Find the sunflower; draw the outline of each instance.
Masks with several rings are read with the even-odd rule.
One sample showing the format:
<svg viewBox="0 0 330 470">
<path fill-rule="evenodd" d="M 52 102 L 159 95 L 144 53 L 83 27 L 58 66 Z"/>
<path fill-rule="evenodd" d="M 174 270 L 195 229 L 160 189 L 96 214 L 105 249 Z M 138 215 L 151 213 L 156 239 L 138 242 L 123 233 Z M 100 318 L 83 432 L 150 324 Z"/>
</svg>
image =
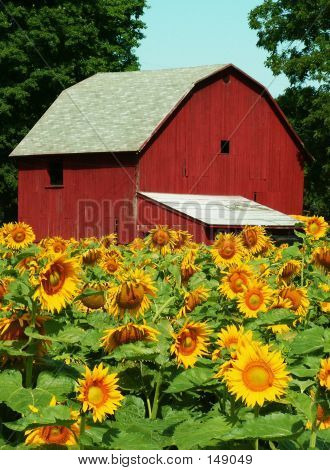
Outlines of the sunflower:
<svg viewBox="0 0 330 470">
<path fill-rule="evenodd" d="M 284 324 L 277 324 L 275 325 L 271 325 L 266 328 L 271 331 L 272 331 L 273 334 L 284 334 L 290 331 L 290 327 L 288 325 Z"/>
<path fill-rule="evenodd" d="M 119 270 L 122 266 L 122 256 L 118 250 L 113 250 L 106 251 L 103 255 L 100 264 L 103 270 L 112 275 Z"/>
<path fill-rule="evenodd" d="M 210 290 L 202 286 L 197 288 L 190 292 L 186 292 L 184 298 L 184 304 L 181 308 L 178 314 L 178 317 L 186 316 L 188 312 L 192 312 L 196 307 L 206 301 L 207 301 L 209 294 Z"/>
<path fill-rule="evenodd" d="M 230 267 L 228 273 L 222 278 L 221 283 L 219 287 L 219 291 L 228 298 L 231 299 L 235 298 L 238 294 L 243 292 L 243 287 L 247 285 L 249 280 L 253 275 L 251 269 L 246 265 L 242 264 L 238 266 L 234 266 Z"/>
<path fill-rule="evenodd" d="M 159 333 L 159 331 L 144 324 L 140 325 L 132 323 L 128 323 L 128 324 L 121 326 L 105 330 L 105 334 L 102 338 L 102 345 L 105 351 L 109 353 L 122 344 L 133 343 L 138 341 L 155 342 Z"/>
<path fill-rule="evenodd" d="M 164 255 L 172 252 L 178 240 L 176 231 L 168 228 L 166 225 L 157 225 L 154 229 L 150 230 L 149 234 L 145 240 L 146 245 L 153 251 L 157 251 Z"/>
<path fill-rule="evenodd" d="M 38 264 L 38 260 L 36 257 L 32 256 L 26 256 L 28 257 L 22 259 L 17 263 L 16 267 L 21 275 L 25 272 L 28 271 L 31 273 L 35 273 L 38 269 L 39 268 Z"/>
<path fill-rule="evenodd" d="M 233 367 L 233 361 L 231 360 L 227 360 L 220 366 L 218 371 L 214 376 L 214 378 L 220 379 L 221 381 L 225 381 L 227 372 Z"/>
<path fill-rule="evenodd" d="M 270 305 L 269 310 L 286 308 L 284 309 L 290 309 L 292 305 L 291 301 L 288 299 L 284 299 L 279 296 L 276 296 L 274 299 L 272 304 Z"/>
<path fill-rule="evenodd" d="M 174 251 L 179 252 L 183 251 L 185 249 L 190 247 L 192 243 L 192 236 L 189 232 L 181 230 L 177 230 L 176 232 L 177 238 L 173 247 Z"/>
<path fill-rule="evenodd" d="M 330 302 L 328 301 L 324 301 L 319 303 L 321 311 L 325 313 L 330 313 Z"/>
<path fill-rule="evenodd" d="M 274 259 L 276 262 L 283 258 L 283 251 L 289 247 L 288 243 L 284 243 L 280 245 L 275 252 L 275 257 Z"/>
<path fill-rule="evenodd" d="M 181 271 L 181 275 L 182 281 L 183 283 L 187 283 L 192 275 L 201 270 L 201 267 L 196 264 L 197 253 L 198 249 L 188 249 L 184 256 L 182 260 L 180 269 Z"/>
<path fill-rule="evenodd" d="M 268 345 L 262 346 L 263 345 L 253 343 L 247 345 L 239 350 L 237 355 L 237 359 L 233 361 L 232 366 L 225 374 L 225 380 L 231 394 L 235 395 L 237 399 L 241 398 L 250 408 L 256 405 L 262 406 L 266 400 L 273 401 L 283 395 L 290 379 L 287 372 L 285 363 L 280 352 L 276 351 L 271 352 Z"/>
<path fill-rule="evenodd" d="M 301 262 L 296 260 L 290 260 L 286 262 L 280 267 L 280 268 L 278 272 L 277 281 L 280 282 L 285 282 L 286 284 L 295 276 L 300 273 L 302 266 Z"/>
<path fill-rule="evenodd" d="M 137 237 L 129 244 L 128 248 L 129 246 L 130 251 L 135 252 L 139 251 L 144 249 L 146 245 L 145 244 L 143 239 L 139 237 Z"/>
<path fill-rule="evenodd" d="M 246 318 L 256 318 L 258 313 L 267 311 L 267 307 L 271 299 L 273 293 L 271 289 L 267 284 L 260 280 L 250 280 L 247 285 L 244 289 L 243 292 L 238 294 L 238 309 L 244 314 Z"/>
<path fill-rule="evenodd" d="M 105 309 L 107 298 L 107 294 L 108 284 L 106 283 L 92 281 L 85 285 L 82 291 L 82 294 L 87 293 L 88 289 L 94 291 L 95 293 L 86 296 L 81 298 L 77 303 L 78 308 L 87 314 L 91 311 L 96 310 Z"/>
<path fill-rule="evenodd" d="M 305 223 L 305 230 L 306 234 L 310 236 L 312 239 L 317 240 L 325 236 L 327 231 L 328 225 L 326 221 L 325 221 L 323 217 L 319 217 L 313 216 L 315 217 L 309 217 L 307 221 Z"/>
<path fill-rule="evenodd" d="M 316 420 L 317 418 L 316 423 L 317 428 L 321 430 L 330 428 L 330 415 L 329 410 L 327 410 L 319 404 L 317 405 Z M 307 430 L 308 429 L 312 429 L 312 424 L 309 420 L 306 425 Z"/>
<path fill-rule="evenodd" d="M 102 258 L 102 250 L 99 248 L 88 248 L 81 256 L 81 261 L 83 265 L 88 266 L 93 266 L 100 262 Z"/>
<path fill-rule="evenodd" d="M 218 338 L 217 343 L 221 348 L 225 348 L 229 350 L 233 349 L 236 350 L 241 340 L 243 339 L 248 342 L 252 342 L 253 338 L 252 337 L 252 331 L 247 331 L 245 332 L 243 327 L 238 328 L 234 325 L 229 325 L 225 328 L 222 328 L 218 334 Z"/>
<path fill-rule="evenodd" d="M 320 370 L 318 376 L 319 382 L 321 386 L 327 388 L 325 389 L 330 390 L 330 358 L 326 358 L 321 360 L 321 365 Z"/>
<path fill-rule="evenodd" d="M 330 247 L 327 245 L 322 245 L 324 246 L 320 246 L 313 250 L 312 255 L 312 263 L 316 265 L 318 267 L 327 272 L 330 270 Z"/>
<path fill-rule="evenodd" d="M 240 238 L 231 233 L 220 233 L 216 238 L 215 242 L 211 247 L 211 253 L 216 264 L 222 266 L 229 266 L 235 264 L 239 264 L 245 252 Z"/>
<path fill-rule="evenodd" d="M 76 446 L 80 431 L 79 420 L 79 413 L 72 411 L 71 414 L 71 419 L 75 421 L 70 427 L 52 425 L 39 427 L 25 431 L 25 445 L 36 446 L 51 445 L 55 445 L 69 447 Z M 50 403 L 50 406 L 56 406 L 56 399 L 54 396 Z M 30 406 L 31 411 L 38 412 L 37 408 Z"/>
<path fill-rule="evenodd" d="M 14 250 L 24 249 L 33 243 L 35 239 L 35 235 L 31 226 L 23 222 L 19 222 L 17 223 L 9 223 L 4 225 L 3 228 L 4 245 L 8 248 Z"/>
<path fill-rule="evenodd" d="M 49 259 L 47 264 L 40 272 L 37 280 L 32 279 L 32 284 L 36 284 L 37 288 L 33 296 L 33 299 L 38 299 L 44 309 L 52 312 L 59 311 L 72 301 L 79 291 L 79 272 L 80 266 L 78 262 L 75 258 L 68 259 L 65 254 L 60 254 Z"/>
<path fill-rule="evenodd" d="M 286 286 L 279 291 L 279 295 L 282 299 L 286 300 L 287 298 L 291 303 L 290 309 L 293 310 L 296 315 L 301 316 L 305 316 L 309 307 L 310 302 L 309 301 L 306 288 L 299 288 L 293 285 L 289 286 Z"/>
<path fill-rule="evenodd" d="M 330 283 L 320 283 L 318 286 L 322 291 L 328 293 L 326 292 L 330 292 Z"/>
<path fill-rule="evenodd" d="M 12 307 L 8 306 L 8 310 L 12 312 L 10 316 L 6 317 L 0 318 L 0 341 L 28 341 L 29 337 L 25 333 L 26 328 L 32 325 L 32 318 L 30 314 L 12 311 Z M 37 315 L 34 321 L 34 326 L 37 332 L 41 335 L 45 335 L 44 323 L 50 318 Z M 49 345 L 51 345 L 51 341 L 47 340 L 43 340 L 37 343 L 36 355 L 39 357 L 43 356 L 46 352 Z M 8 358 L 6 354 L 0 357 L 0 362 L 5 363 Z"/>
<path fill-rule="evenodd" d="M 85 369 L 84 378 L 78 380 L 77 392 L 79 393 L 77 398 L 82 404 L 82 409 L 84 413 L 88 410 L 92 410 L 94 422 L 100 421 L 101 422 L 105 420 L 107 414 L 112 415 L 121 404 L 123 397 L 118 389 L 118 379 L 117 374 L 108 374 L 109 368 L 105 367 L 101 363 L 91 371 L 86 365 Z"/>
<path fill-rule="evenodd" d="M 270 247 L 270 241 L 266 234 L 265 229 L 260 226 L 245 226 L 242 231 L 240 235 L 244 248 L 250 253 L 254 255 L 260 253 L 266 249 L 266 252 Z"/>
<path fill-rule="evenodd" d="M 121 273 L 120 281 L 120 285 L 109 289 L 109 294 L 108 311 L 115 316 L 119 315 L 122 317 L 126 311 L 135 316 L 143 315 L 146 310 L 150 307 L 151 303 L 147 295 L 155 296 L 156 292 L 156 289 L 150 275 L 139 269 L 131 270 Z"/>
<path fill-rule="evenodd" d="M 102 237 L 100 241 L 103 246 L 107 249 L 109 249 L 112 245 L 116 245 L 117 243 L 117 235 L 116 233 L 112 233 Z"/>
<path fill-rule="evenodd" d="M 52 252 L 56 254 L 63 253 L 65 252 L 68 245 L 68 242 L 61 237 L 57 236 L 51 238 L 45 239 L 44 244 L 45 249 Z"/>
<path fill-rule="evenodd" d="M 290 217 L 294 218 L 294 219 L 299 221 L 300 222 L 306 222 L 309 218 L 309 217 L 301 215 L 290 215 Z"/>
<path fill-rule="evenodd" d="M 27 340 L 28 338 L 25 334 L 25 328 L 31 325 L 32 321 L 32 316 L 28 313 L 24 313 L 20 315 L 14 311 L 10 317 L 6 317 L 0 318 L 0 341 L 8 341 Z M 41 335 L 45 333 L 44 327 L 44 323 L 50 318 L 48 317 L 36 316 L 35 321 L 35 327 Z"/>
<path fill-rule="evenodd" d="M 182 363 L 185 368 L 193 367 L 198 357 L 208 354 L 207 347 L 209 343 L 207 337 L 212 333 L 205 323 L 195 323 L 187 321 L 180 331 L 176 334 L 172 334 L 176 342 L 171 347 L 171 353 L 176 355 L 178 364 Z"/>
<path fill-rule="evenodd" d="M 5 277 L 1 279 L 0 280 L 0 304 L 1 306 L 4 297 L 8 292 L 8 288 L 10 283 L 13 279 L 9 277 Z"/>
</svg>

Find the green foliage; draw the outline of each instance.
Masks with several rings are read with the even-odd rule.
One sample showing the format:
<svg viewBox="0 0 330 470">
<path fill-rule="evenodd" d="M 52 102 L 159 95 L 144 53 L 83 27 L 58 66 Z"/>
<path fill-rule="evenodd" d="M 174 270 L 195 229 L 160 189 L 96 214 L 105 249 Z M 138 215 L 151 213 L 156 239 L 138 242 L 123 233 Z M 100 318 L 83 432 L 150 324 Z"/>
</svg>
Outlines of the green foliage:
<svg viewBox="0 0 330 470">
<path fill-rule="evenodd" d="M 135 50 L 143 36 L 144 23 L 140 19 L 146 5 L 146 0 L 85 0 L 81 3 L 68 0 L 45 1 L 41 2 L 23 1 L 8 1 L 3 3 L 0 13 L 0 66 L 1 74 L 0 97 L 0 220 L 16 219 L 16 169 L 14 163 L 8 159 L 8 155 L 46 110 L 62 90 L 98 72 L 136 70 L 139 66 Z"/>
<path fill-rule="evenodd" d="M 125 273 L 138 268 L 141 279 L 147 272 L 150 285 L 155 287 L 154 295 L 147 294 L 148 304 L 146 309 L 131 310 L 129 303 L 121 313 L 112 309 L 114 300 L 118 303 L 118 294 L 124 286 L 123 271 L 108 275 L 101 267 L 80 266 L 77 287 L 60 311 L 53 313 L 51 305 L 41 303 L 39 287 L 47 278 L 43 268 L 53 256 L 38 243 L 23 250 L 11 251 L 0 243 L 0 286 L 0 359 L 2 367 L 0 374 L 0 448 L 52 448 L 52 442 L 24 444 L 26 430 L 35 436 L 46 426 L 64 427 L 74 433 L 72 448 L 97 449 L 253 449 L 288 449 L 329 448 L 329 431 L 321 429 L 329 415 L 327 389 L 321 376 L 321 361 L 327 358 L 330 350 L 329 319 L 322 302 L 329 302 L 328 277 L 323 268 L 310 261 L 315 247 L 328 243 L 325 236 L 319 240 L 301 234 L 295 243 L 287 248 L 274 246 L 267 254 L 247 256 L 241 260 L 251 269 L 253 279 L 263 282 L 273 291 L 264 311 L 258 311 L 253 319 L 242 312 L 238 296 L 231 299 L 221 293 L 220 285 L 228 281 L 229 266 L 218 266 L 213 262 L 210 247 L 196 244 L 196 258 L 200 271 L 191 276 L 188 283 L 181 279 L 181 263 L 187 252 L 173 252 L 163 256 L 150 251 L 146 245 L 138 254 L 125 244 L 114 247 L 121 257 Z M 123 400 L 113 414 L 107 413 L 102 422 L 94 422 L 91 409 L 83 412 L 77 380 L 90 376 L 85 366 L 92 370 L 101 364 L 117 383 Z M 260 354 L 260 344 L 270 351 L 266 362 L 257 360 L 257 380 L 259 367 L 272 368 L 265 386 L 283 388 L 277 397 L 266 396 L 260 407 L 255 400 L 247 407 L 248 368 L 240 375 L 241 359 L 252 357 L 253 349 Z M 299 299 L 302 295 L 301 310 L 292 302 L 285 303 L 286 308 L 275 308 L 286 284 L 278 273 L 288 260 L 298 260 L 302 270 L 286 280 Z M 103 286 L 105 303 L 101 308 L 86 308 L 81 294 L 93 280 L 94 290 Z M 205 330 L 205 354 L 197 354 L 196 343 L 190 353 L 186 335 L 189 324 L 195 324 L 197 336 L 191 333 L 190 339 L 201 341 L 197 332 Z M 191 289 L 205 288 L 208 294 L 182 317 L 182 308 Z M 26 256 L 38 254 L 37 263 L 23 273 L 18 271 L 17 263 Z M 78 257 L 86 250 L 85 241 L 67 246 L 66 258 Z M 244 328 L 245 335 L 236 344 L 234 336 L 226 339 L 222 327 Z M 242 395 L 233 388 L 233 381 L 226 372 L 235 366 Z M 133 297 L 139 286 L 139 278 L 132 278 L 125 294 Z M 288 382 L 277 375 L 283 361 L 288 373 Z M 184 354 L 190 356 L 190 366 L 186 369 L 180 360 Z M 139 334 L 147 326 L 156 336 L 148 337 Z M 101 249 L 102 241 L 93 240 L 93 246 Z M 287 325 L 282 331 L 273 327 Z M 132 322 L 136 328 L 127 328 Z"/>
<path fill-rule="evenodd" d="M 328 135 L 330 110 L 329 78 L 329 28 L 330 6 L 328 0 L 303 0 L 295 2 L 288 0 L 265 0 L 262 4 L 253 9 L 249 15 L 249 23 L 251 28 L 258 31 L 258 46 L 264 48 L 268 53 L 266 64 L 272 71 L 276 75 L 283 73 L 288 77 L 291 85 L 278 99 L 279 104 L 302 139 L 306 147 L 316 160 L 307 163 L 306 172 L 305 195 L 305 209 L 310 212 L 323 215 L 329 217 L 329 153 Z"/>
</svg>

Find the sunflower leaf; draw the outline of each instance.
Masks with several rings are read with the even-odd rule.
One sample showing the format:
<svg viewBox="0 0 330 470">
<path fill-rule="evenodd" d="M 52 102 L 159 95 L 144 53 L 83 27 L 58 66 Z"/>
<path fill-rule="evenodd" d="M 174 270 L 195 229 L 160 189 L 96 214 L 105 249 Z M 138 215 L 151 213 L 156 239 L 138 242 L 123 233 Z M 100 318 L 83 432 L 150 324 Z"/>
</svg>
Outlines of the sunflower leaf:
<svg viewBox="0 0 330 470">
<path fill-rule="evenodd" d="M 298 355 L 305 354 L 316 351 L 324 347 L 324 328 L 317 326 L 309 329 L 301 332 L 295 337 L 290 346 L 290 351 L 291 355 Z"/>
<path fill-rule="evenodd" d="M 313 422 L 316 412 L 316 405 L 311 398 L 307 395 L 303 393 L 298 393 L 290 390 L 287 395 L 286 398 L 291 405 L 300 413 L 304 415 L 309 421 Z"/>
<path fill-rule="evenodd" d="M 217 441 L 221 441 L 228 432 L 230 432 L 230 426 L 223 416 L 218 416 L 203 422 L 190 419 L 178 425 L 175 429 L 173 436 L 173 444 L 177 446 L 179 450 L 190 449 L 195 449 L 197 448 L 202 449 L 214 445 Z"/>
<path fill-rule="evenodd" d="M 193 367 L 195 368 L 188 369 L 178 373 L 171 382 L 170 386 L 165 390 L 165 393 L 177 393 L 185 391 L 202 387 L 204 388 L 210 385 L 214 385 L 219 383 L 213 378 L 214 374 L 213 370 L 211 368 L 197 367 Z"/>
<path fill-rule="evenodd" d="M 299 433 L 304 430 L 304 424 L 300 417 L 289 414 L 279 413 L 272 413 L 265 416 L 260 416 L 251 420 L 246 421 L 242 426 L 236 426 L 229 432 L 225 435 L 224 440 L 249 439 L 261 438 L 262 439 L 276 439 L 291 436 Z"/>
</svg>

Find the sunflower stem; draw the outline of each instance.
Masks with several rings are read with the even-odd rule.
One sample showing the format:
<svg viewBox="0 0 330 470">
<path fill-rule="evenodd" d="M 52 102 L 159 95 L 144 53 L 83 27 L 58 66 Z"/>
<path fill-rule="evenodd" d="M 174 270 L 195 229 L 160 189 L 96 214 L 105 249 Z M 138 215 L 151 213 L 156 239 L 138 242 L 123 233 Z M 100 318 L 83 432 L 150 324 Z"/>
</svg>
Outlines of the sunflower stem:
<svg viewBox="0 0 330 470">
<path fill-rule="evenodd" d="M 25 384 L 26 388 L 32 388 L 32 384 L 33 366 L 33 356 L 29 356 L 26 358 L 25 369 Z"/>
<path fill-rule="evenodd" d="M 147 403 L 148 413 L 149 418 L 151 418 L 152 414 L 151 404 L 150 399 L 148 396 L 146 399 Z"/>
<path fill-rule="evenodd" d="M 305 253 L 306 245 L 304 241 L 302 248 L 302 258 L 301 263 L 302 261 L 301 272 L 301 278 L 300 283 L 301 281 L 301 287 L 303 287 L 304 283 L 304 275 L 305 257 Z"/>
<path fill-rule="evenodd" d="M 158 410 L 159 404 L 159 400 L 160 392 L 162 381 L 162 371 L 160 370 L 158 374 L 158 376 L 156 384 L 154 399 L 152 409 L 151 415 L 151 419 L 156 419 L 157 417 Z"/>
<path fill-rule="evenodd" d="M 156 305 L 156 312 L 152 320 L 153 324 L 159 318 L 161 314 L 167 306 L 175 300 L 175 298 L 174 297 L 170 297 L 158 310 Z"/>
<path fill-rule="evenodd" d="M 81 415 L 80 425 L 79 438 L 79 446 L 80 450 L 83 450 L 82 438 L 84 435 L 86 427 L 86 414 L 84 413 L 82 414 Z"/>
<path fill-rule="evenodd" d="M 257 404 L 254 409 L 254 413 L 256 419 L 257 418 L 259 417 L 259 407 Z M 256 438 L 255 441 L 255 450 L 259 450 L 259 438 Z"/>
</svg>

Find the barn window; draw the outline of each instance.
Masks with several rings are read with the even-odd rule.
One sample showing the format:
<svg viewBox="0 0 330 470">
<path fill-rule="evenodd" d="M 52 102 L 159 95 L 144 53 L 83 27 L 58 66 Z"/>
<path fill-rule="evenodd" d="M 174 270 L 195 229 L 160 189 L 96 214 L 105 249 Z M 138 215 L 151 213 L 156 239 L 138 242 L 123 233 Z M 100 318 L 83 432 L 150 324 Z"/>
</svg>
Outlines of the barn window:
<svg viewBox="0 0 330 470">
<path fill-rule="evenodd" d="M 54 160 L 49 161 L 49 169 L 48 169 L 50 180 L 50 185 L 53 186 L 62 186 L 63 184 L 63 164 L 62 160 L 58 159 Z"/>
<path fill-rule="evenodd" d="M 221 154 L 229 154 L 230 152 L 230 141 L 228 140 L 221 140 L 220 149 Z"/>
</svg>

